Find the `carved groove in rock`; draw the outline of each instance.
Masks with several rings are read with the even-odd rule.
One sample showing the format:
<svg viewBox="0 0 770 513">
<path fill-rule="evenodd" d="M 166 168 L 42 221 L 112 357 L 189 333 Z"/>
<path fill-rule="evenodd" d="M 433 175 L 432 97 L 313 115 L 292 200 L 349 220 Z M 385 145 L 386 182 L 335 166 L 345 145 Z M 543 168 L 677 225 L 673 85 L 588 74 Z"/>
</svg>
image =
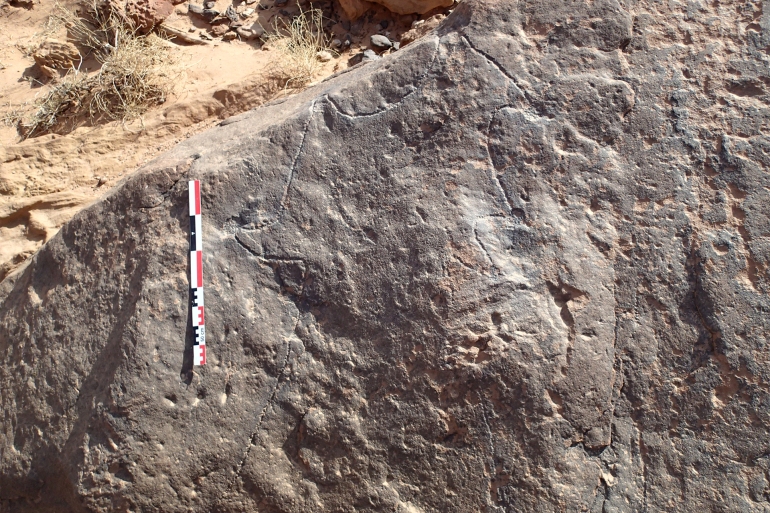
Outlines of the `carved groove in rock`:
<svg viewBox="0 0 770 513">
<path fill-rule="evenodd" d="M 770 245 L 770 161 L 766 135 L 768 16 L 758 4 L 546 1 L 501 2 L 464 0 L 431 36 L 378 61 L 344 72 L 295 97 L 246 113 L 180 145 L 136 174 L 112 195 L 77 216 L 43 247 L 23 274 L 4 280 L 0 290 L 0 511 L 506 511 L 765 511 L 770 505 L 769 370 L 767 351 Z M 188 291 L 186 179 L 202 180 L 210 363 L 191 374 L 184 365 Z"/>
</svg>

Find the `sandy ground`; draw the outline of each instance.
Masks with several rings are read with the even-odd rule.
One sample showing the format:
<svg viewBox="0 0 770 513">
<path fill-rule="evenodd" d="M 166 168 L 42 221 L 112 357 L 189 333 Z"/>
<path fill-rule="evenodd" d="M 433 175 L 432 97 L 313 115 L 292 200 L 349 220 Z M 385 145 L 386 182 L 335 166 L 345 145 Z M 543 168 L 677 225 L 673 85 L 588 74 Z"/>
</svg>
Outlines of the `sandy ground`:
<svg viewBox="0 0 770 513">
<path fill-rule="evenodd" d="M 283 93 L 267 86 L 268 67 L 276 59 L 275 50 L 264 49 L 259 41 L 225 41 L 215 39 L 205 46 L 169 43 L 180 65 L 179 78 L 173 95 L 166 103 L 147 112 L 142 119 L 127 125 L 114 122 L 98 126 L 81 127 L 64 135 L 47 134 L 21 141 L 14 127 L 0 124 L 0 282 L 11 273 L 20 271 L 31 255 L 77 212 L 106 194 L 122 178 L 183 139 L 214 125 L 222 119 L 255 107 Z M 49 88 L 29 53 L 46 37 L 66 40 L 65 28 L 51 34 L 43 34 L 48 19 L 54 8 L 54 0 L 37 0 L 31 9 L 5 5 L 0 8 L 0 116 L 21 105 L 30 104 Z M 337 6 L 327 1 L 327 29 L 340 39 L 351 38 L 352 44 L 324 66 L 315 79 L 320 80 L 346 67 L 350 56 L 368 47 L 370 34 L 381 33 L 397 40 L 418 16 L 396 16 L 381 8 L 352 23 L 333 10 Z M 243 22 L 247 27 L 258 20 L 268 31 L 278 16 L 289 17 L 299 11 L 299 6 L 272 6 L 273 0 L 261 0 L 264 6 Z M 187 13 L 187 4 L 178 5 L 165 23 L 197 37 L 211 27 Z M 217 7 L 222 13 L 232 0 L 218 0 Z M 60 4 L 72 10 L 78 5 L 72 0 L 65 0 Z"/>
</svg>

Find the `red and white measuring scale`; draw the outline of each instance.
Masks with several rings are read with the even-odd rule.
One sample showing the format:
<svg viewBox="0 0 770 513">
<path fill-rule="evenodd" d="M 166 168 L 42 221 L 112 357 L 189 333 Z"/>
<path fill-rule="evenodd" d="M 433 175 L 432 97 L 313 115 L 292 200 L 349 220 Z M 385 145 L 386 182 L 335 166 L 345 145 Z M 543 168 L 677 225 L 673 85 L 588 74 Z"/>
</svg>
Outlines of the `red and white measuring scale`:
<svg viewBox="0 0 770 513">
<path fill-rule="evenodd" d="M 202 241 L 200 184 L 198 180 L 189 181 L 190 236 L 190 267 L 191 271 L 190 278 L 192 323 L 194 336 L 193 355 L 193 365 L 206 365 L 205 324 L 202 272 Z"/>
</svg>

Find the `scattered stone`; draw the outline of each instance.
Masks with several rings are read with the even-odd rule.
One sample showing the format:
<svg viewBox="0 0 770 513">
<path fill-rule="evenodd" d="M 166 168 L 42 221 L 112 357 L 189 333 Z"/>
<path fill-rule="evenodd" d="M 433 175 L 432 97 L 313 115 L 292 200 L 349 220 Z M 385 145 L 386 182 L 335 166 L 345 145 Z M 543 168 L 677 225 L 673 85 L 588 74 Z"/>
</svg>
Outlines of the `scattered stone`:
<svg viewBox="0 0 770 513">
<path fill-rule="evenodd" d="M 259 22 L 255 22 L 249 29 L 254 35 L 257 38 L 261 37 L 265 34 L 265 30 L 261 25 Z"/>
<path fill-rule="evenodd" d="M 32 55 L 35 62 L 44 75 L 52 79 L 59 79 L 58 69 L 69 69 L 75 67 L 75 63 L 79 63 L 81 59 L 78 49 L 71 43 L 52 39 L 43 42 Z"/>
<path fill-rule="evenodd" d="M 207 41 L 211 41 L 212 39 L 207 33 L 203 32 L 200 33 L 200 38 L 203 40 Z"/>
<path fill-rule="evenodd" d="M 229 31 L 229 27 L 225 24 L 217 24 L 219 25 L 214 25 L 209 31 L 210 34 L 214 37 L 220 37 L 227 33 Z"/>
<path fill-rule="evenodd" d="M 103 185 L 107 182 L 107 179 L 104 177 L 98 177 L 97 182 L 97 187 L 101 187 Z"/>
<path fill-rule="evenodd" d="M 245 4 L 246 3 L 248 5 L 252 5 L 258 1 L 256 0 L 246 0 Z"/>
<path fill-rule="evenodd" d="M 197 29 L 194 27 L 189 27 L 188 30 L 188 32 L 196 32 Z"/>
<path fill-rule="evenodd" d="M 34 0 L 12 0 L 9 2 L 11 6 L 19 8 L 30 9 L 34 8 Z"/>
<path fill-rule="evenodd" d="M 241 13 L 241 15 L 243 18 L 247 18 L 254 14 L 255 10 L 256 9 L 250 8 L 246 9 Z"/>
<path fill-rule="evenodd" d="M 191 44 L 198 44 L 196 45 L 206 44 L 205 41 L 199 40 L 201 39 L 196 39 L 186 32 L 180 29 L 162 24 L 157 27 L 158 33 L 164 33 L 170 39 L 176 39 L 176 40 Z M 190 29 L 190 32 L 196 32 L 194 27 Z"/>
<path fill-rule="evenodd" d="M 400 46 L 405 46 L 424 36 L 438 26 L 446 17 L 444 14 L 437 14 L 425 20 L 415 20 L 412 24 L 412 28 L 401 36 Z"/>
<path fill-rule="evenodd" d="M 219 11 L 212 9 L 206 8 L 199 5 L 190 3 L 188 6 L 188 12 L 210 23 L 220 15 Z"/>
<path fill-rule="evenodd" d="M 334 39 L 331 44 L 333 48 L 340 48 L 342 45 L 342 41 L 339 39 Z"/>
<path fill-rule="evenodd" d="M 205 9 L 214 9 L 216 5 L 216 2 L 212 0 L 208 0 L 203 3 Z"/>
<path fill-rule="evenodd" d="M 366 22 L 366 18 L 359 18 L 358 20 L 354 21 L 351 25 L 350 31 L 353 35 L 357 37 L 362 37 L 363 33 Z"/>
<path fill-rule="evenodd" d="M 316 58 L 317 60 L 321 62 L 328 62 L 332 60 L 333 56 L 329 51 L 323 50 L 318 52 L 317 51 Z"/>
<path fill-rule="evenodd" d="M 127 16 L 132 19 L 139 33 L 145 34 L 150 32 L 154 27 L 161 24 L 174 10 L 174 4 L 169 0 L 129 0 L 125 6 L 125 11 Z"/>
<path fill-rule="evenodd" d="M 233 23 L 238 22 L 240 18 L 238 14 L 232 5 L 231 5 L 229 6 L 228 6 L 225 12 L 225 16 Z"/>
<path fill-rule="evenodd" d="M 224 41 L 230 41 L 236 39 L 238 36 L 236 32 L 232 32 L 232 31 L 225 33 L 222 37 Z"/>
<path fill-rule="evenodd" d="M 400 42 L 393 42 L 392 49 L 395 51 L 400 49 Z"/>
<path fill-rule="evenodd" d="M 376 54 L 373 50 L 368 49 L 363 52 L 363 56 L 362 61 L 363 63 L 375 61 L 381 58 L 380 57 L 380 56 Z"/>
<path fill-rule="evenodd" d="M 392 47 L 392 42 L 385 36 L 379 34 L 375 34 L 370 37 L 371 43 L 374 47 L 378 48 L 385 49 Z"/>
<path fill-rule="evenodd" d="M 256 34 L 249 29 L 242 27 L 236 28 L 236 32 L 241 39 L 244 40 L 248 41 L 253 40 L 257 38 Z"/>
<path fill-rule="evenodd" d="M 349 56 L 347 63 L 348 67 L 352 67 L 362 62 L 363 57 L 363 52 L 362 52 L 351 55 L 350 58 Z"/>
<path fill-rule="evenodd" d="M 229 27 L 234 30 L 243 26 L 243 22 L 241 21 L 236 21 L 238 22 L 233 22 L 229 23 Z"/>
</svg>

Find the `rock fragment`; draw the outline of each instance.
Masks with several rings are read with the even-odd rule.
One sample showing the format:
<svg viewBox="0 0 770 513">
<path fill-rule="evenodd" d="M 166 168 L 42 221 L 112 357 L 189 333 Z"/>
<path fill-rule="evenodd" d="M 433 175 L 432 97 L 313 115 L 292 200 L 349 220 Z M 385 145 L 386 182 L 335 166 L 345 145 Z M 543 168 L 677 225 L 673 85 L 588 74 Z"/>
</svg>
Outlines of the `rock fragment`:
<svg viewBox="0 0 770 513">
<path fill-rule="evenodd" d="M 223 23 L 212 26 L 209 32 L 213 37 L 220 37 L 226 34 L 230 29 L 227 24 Z"/>
<path fill-rule="evenodd" d="M 45 40 L 34 52 L 32 56 L 36 64 L 43 74 L 49 78 L 54 79 L 60 78 L 57 70 L 67 70 L 75 67 L 81 62 L 81 56 L 76 46 L 69 42 L 52 39 Z"/>
<path fill-rule="evenodd" d="M 367 49 L 363 52 L 362 61 L 365 63 L 375 61 L 381 58 L 380 57 L 380 56 L 376 54 L 373 50 Z"/>
<path fill-rule="evenodd" d="M 387 37 L 383 35 L 378 34 L 370 35 L 370 39 L 372 46 L 381 49 L 387 49 L 393 47 L 393 42 Z"/>
<path fill-rule="evenodd" d="M 446 17 L 444 14 L 437 14 L 425 20 L 416 20 L 412 25 L 409 31 L 405 32 L 402 36 L 400 42 L 400 46 L 405 46 L 424 36 L 437 27 Z"/>
</svg>

